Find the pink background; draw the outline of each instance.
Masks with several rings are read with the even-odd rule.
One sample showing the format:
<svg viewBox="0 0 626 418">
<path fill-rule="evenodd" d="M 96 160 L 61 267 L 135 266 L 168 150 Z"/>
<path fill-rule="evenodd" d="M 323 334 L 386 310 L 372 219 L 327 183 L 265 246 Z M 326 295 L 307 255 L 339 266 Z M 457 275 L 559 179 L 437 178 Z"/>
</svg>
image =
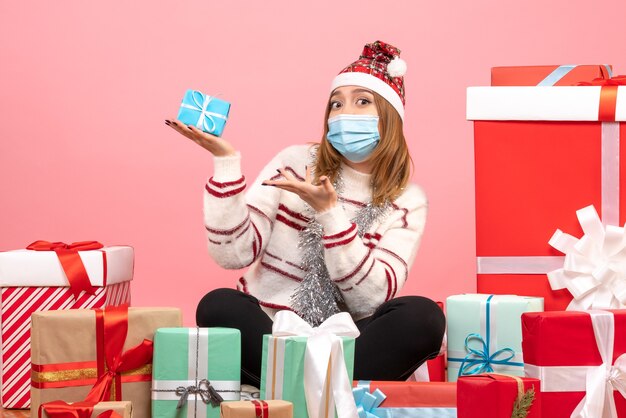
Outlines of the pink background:
<svg viewBox="0 0 626 418">
<path fill-rule="evenodd" d="M 474 205 L 472 124 L 465 121 L 465 87 L 488 84 L 490 66 L 503 65 L 612 63 L 618 74 L 626 72 L 624 49 L 626 2 L 614 0 L 603 2 L 556 0 L 434 2 L 396 1 L 388 3 L 358 0 L 309 3 L 282 1 L 74 2 L 1 2 L 0 7 L 0 157 L 0 251 L 20 248 L 37 239 L 72 241 L 95 239 L 107 244 L 129 244 L 136 248 L 136 264 L 133 297 L 134 306 L 182 306 L 186 325 L 195 324 L 195 306 L 204 293 L 216 287 L 233 287 L 241 272 L 221 270 L 207 254 L 202 217 L 202 190 L 213 168 L 210 154 L 165 126 L 162 120 L 175 117 L 184 91 L 189 87 L 222 96 L 234 105 L 224 135 L 242 152 L 244 174 L 251 180 L 277 151 L 290 144 L 320 139 L 324 110 L 331 80 L 343 67 L 357 58 L 364 44 L 379 39 L 399 47 L 408 65 L 405 131 L 415 164 L 414 181 L 424 186 L 430 200 L 430 213 L 420 251 L 402 294 L 422 294 L 441 301 L 451 294 L 475 291 Z"/>
</svg>

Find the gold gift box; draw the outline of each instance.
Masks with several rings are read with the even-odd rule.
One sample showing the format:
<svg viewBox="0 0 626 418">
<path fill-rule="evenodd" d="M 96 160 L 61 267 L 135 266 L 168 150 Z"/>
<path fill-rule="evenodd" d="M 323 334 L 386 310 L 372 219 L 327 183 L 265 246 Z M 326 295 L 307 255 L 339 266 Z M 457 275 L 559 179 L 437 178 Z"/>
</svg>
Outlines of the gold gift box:
<svg viewBox="0 0 626 418">
<path fill-rule="evenodd" d="M 260 400 L 256 402 L 265 402 L 268 406 L 268 412 L 267 416 L 257 415 L 257 408 L 254 403 L 254 401 L 231 401 L 221 403 L 221 418 L 293 418 L 293 405 L 291 402 L 280 400 L 272 400 L 262 401 Z"/>
<path fill-rule="evenodd" d="M 119 414 L 123 418 L 133 418 L 133 414 L 132 403 L 128 401 L 121 401 L 117 402 L 100 402 L 93 407 L 93 411 L 91 415 L 92 418 L 96 418 L 100 414 L 108 410 L 112 410 Z M 49 418 L 49 416 L 44 409 L 42 412 L 42 418 Z"/>
<path fill-rule="evenodd" d="M 31 319 L 31 360 L 32 364 L 31 377 L 31 410 L 36 412 L 42 403 L 58 400 L 69 402 L 79 402 L 85 399 L 97 378 L 96 316 L 94 310 L 41 311 L 33 313 Z M 182 326 L 182 316 L 179 308 L 128 308 L 128 332 L 123 348 L 123 352 L 142 343 L 144 339 L 153 340 L 154 334 L 157 328 Z M 151 363 L 137 369 L 122 373 L 122 401 L 132 401 L 135 418 L 151 418 Z M 114 386 L 112 393 L 119 389 Z"/>
</svg>

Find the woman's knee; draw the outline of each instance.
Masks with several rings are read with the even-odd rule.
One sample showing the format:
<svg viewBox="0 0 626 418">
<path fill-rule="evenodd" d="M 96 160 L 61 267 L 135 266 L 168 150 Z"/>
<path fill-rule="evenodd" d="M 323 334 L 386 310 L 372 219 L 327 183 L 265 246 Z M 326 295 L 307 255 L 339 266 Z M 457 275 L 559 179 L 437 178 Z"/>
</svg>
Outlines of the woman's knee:
<svg viewBox="0 0 626 418">
<path fill-rule="evenodd" d="M 430 341 L 440 345 L 444 335 L 446 326 L 446 321 L 444 313 L 440 306 L 429 298 L 418 296 L 405 296 L 394 299 L 399 305 L 397 309 L 401 309 L 403 312 L 404 322 L 407 327 L 407 332 L 427 336 Z M 439 346 L 433 346 L 433 350 L 439 350 Z"/>
<path fill-rule="evenodd" d="M 251 297 L 244 293 L 234 289 L 224 288 L 219 288 L 209 292 L 202 298 L 198 304 L 196 312 L 196 321 L 197 325 L 202 327 L 217 326 L 224 321 L 225 317 L 235 310 L 237 306 L 241 306 L 242 301 L 244 303 Z"/>
</svg>

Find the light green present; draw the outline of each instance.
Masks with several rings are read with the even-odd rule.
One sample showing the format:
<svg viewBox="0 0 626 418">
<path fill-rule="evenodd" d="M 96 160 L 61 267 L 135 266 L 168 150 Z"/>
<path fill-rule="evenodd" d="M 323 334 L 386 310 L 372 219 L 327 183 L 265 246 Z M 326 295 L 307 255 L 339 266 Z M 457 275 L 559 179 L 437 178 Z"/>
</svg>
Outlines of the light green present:
<svg viewBox="0 0 626 418">
<path fill-rule="evenodd" d="M 446 301 L 448 358 L 448 368 L 447 373 L 448 381 L 456 381 L 460 373 L 466 375 L 487 372 L 495 372 L 520 376 L 524 376 L 524 367 L 522 349 L 521 315 L 525 312 L 544 311 L 543 298 L 509 295 L 465 294 L 448 297 Z"/>
<path fill-rule="evenodd" d="M 219 396 L 225 401 L 232 400 L 240 400 L 241 340 L 239 330 L 227 328 L 161 328 L 156 331 L 154 342 L 152 397 L 152 417 L 157 418 L 220 418 Z"/>
<path fill-rule="evenodd" d="M 299 418 L 308 418 L 305 396 L 304 379 L 304 368 L 306 347 L 308 338 L 303 336 L 275 337 L 271 335 L 265 335 L 263 341 L 263 355 L 262 360 L 260 398 L 265 400 L 282 399 L 293 403 L 293 416 Z M 344 359 L 350 383 L 353 379 L 354 355 L 355 338 L 350 337 L 341 337 L 343 348 Z"/>
</svg>

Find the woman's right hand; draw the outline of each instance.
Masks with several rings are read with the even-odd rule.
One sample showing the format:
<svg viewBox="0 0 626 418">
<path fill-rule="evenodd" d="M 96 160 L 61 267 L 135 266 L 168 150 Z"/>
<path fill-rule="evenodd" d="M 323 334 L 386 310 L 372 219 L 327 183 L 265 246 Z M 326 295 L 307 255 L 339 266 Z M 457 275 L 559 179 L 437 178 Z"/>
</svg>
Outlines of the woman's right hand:
<svg viewBox="0 0 626 418">
<path fill-rule="evenodd" d="M 176 119 L 172 120 L 165 119 L 165 124 L 169 126 L 181 134 L 210 152 L 215 156 L 220 157 L 237 154 L 235 148 L 227 141 L 217 136 L 202 131 L 191 125 L 187 125 Z"/>
</svg>

